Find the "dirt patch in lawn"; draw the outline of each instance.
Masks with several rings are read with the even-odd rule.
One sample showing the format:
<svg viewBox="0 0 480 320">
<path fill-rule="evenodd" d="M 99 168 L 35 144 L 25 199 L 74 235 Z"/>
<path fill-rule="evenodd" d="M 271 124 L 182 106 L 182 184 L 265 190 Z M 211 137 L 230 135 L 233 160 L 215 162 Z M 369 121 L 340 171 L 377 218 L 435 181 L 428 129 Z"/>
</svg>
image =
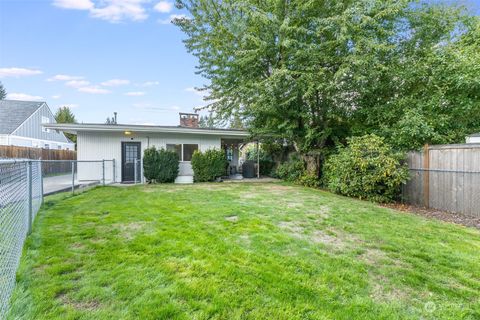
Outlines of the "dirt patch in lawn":
<svg viewBox="0 0 480 320">
<path fill-rule="evenodd" d="M 434 209 L 430 209 L 403 204 L 385 204 L 384 207 L 386 207 L 403 212 L 414 213 L 412 214 L 423 216 L 431 219 L 435 219 L 457 224 L 469 227 L 480 229 L 480 217 L 472 217 L 461 214 L 453 213 L 448 212 Z"/>
<path fill-rule="evenodd" d="M 298 222 L 292 221 L 282 221 L 278 223 L 278 226 L 286 231 L 290 234 L 295 237 L 300 238 L 304 236 L 304 227 L 299 224 Z"/>
<path fill-rule="evenodd" d="M 396 286 L 392 286 L 387 278 L 383 276 L 376 275 L 371 277 L 372 288 L 371 290 L 370 297 L 376 301 L 382 303 L 398 302 L 402 301 L 406 301 L 410 299 L 410 295 L 407 291 L 400 288 Z"/>
<path fill-rule="evenodd" d="M 113 225 L 113 227 L 119 230 L 120 236 L 121 236 L 128 240 L 132 240 L 137 235 L 145 231 L 147 226 L 147 222 L 131 222 L 129 223 L 117 223 Z"/>
<path fill-rule="evenodd" d="M 76 250 L 84 250 L 86 248 L 84 244 L 82 243 L 76 242 L 78 243 L 74 243 L 70 245 L 70 248 Z"/>
<path fill-rule="evenodd" d="M 64 305 L 72 307 L 78 310 L 92 311 L 97 310 L 101 306 L 100 302 L 96 300 L 84 301 L 76 301 L 70 298 L 65 294 L 61 294 L 57 297 L 61 302 Z"/>
<path fill-rule="evenodd" d="M 230 216 L 225 217 L 225 220 L 232 222 L 237 222 L 238 220 L 238 216 L 234 215 Z"/>
<path fill-rule="evenodd" d="M 347 245 L 343 239 L 342 239 L 337 235 L 330 234 L 324 231 L 320 230 L 315 230 L 310 237 L 310 239 L 315 243 L 321 243 L 329 246 L 336 250 L 344 250 Z"/>
</svg>

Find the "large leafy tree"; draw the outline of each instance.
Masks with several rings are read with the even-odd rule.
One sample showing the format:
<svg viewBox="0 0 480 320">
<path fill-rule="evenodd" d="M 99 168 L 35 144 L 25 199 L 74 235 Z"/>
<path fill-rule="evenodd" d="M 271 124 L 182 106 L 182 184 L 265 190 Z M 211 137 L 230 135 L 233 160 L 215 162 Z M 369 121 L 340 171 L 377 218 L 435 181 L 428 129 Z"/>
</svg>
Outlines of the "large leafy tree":
<svg viewBox="0 0 480 320">
<path fill-rule="evenodd" d="M 2 100 L 6 98 L 7 94 L 6 90 L 1 82 L 0 83 L 0 100 Z"/>
<path fill-rule="evenodd" d="M 75 123 L 77 122 L 75 116 L 71 110 L 68 106 L 63 106 L 58 109 L 55 114 L 55 119 L 57 123 Z M 75 134 L 65 133 L 66 136 L 72 141 L 76 143 L 77 138 Z"/>
<path fill-rule="evenodd" d="M 467 19 L 459 8 L 407 1 L 389 0 L 348 1 L 236 0 L 177 0 L 177 6 L 189 11 L 189 18 L 177 19 L 177 23 L 187 36 L 185 43 L 188 50 L 199 58 L 198 72 L 209 81 L 204 90 L 210 92 L 208 107 L 224 118 L 241 117 L 254 136 L 267 133 L 272 137 L 285 138 L 293 143 L 297 151 L 303 155 L 310 168 L 318 171 L 322 150 L 354 133 L 378 130 L 383 120 L 390 119 L 389 127 L 401 119 L 389 109 L 403 110 L 406 104 L 415 104 L 413 91 L 417 82 L 422 81 L 420 74 L 412 80 L 405 79 L 421 61 L 433 54 L 438 46 L 449 47 L 458 33 L 463 31 Z M 405 124 L 416 119 L 404 119 Z"/>
<path fill-rule="evenodd" d="M 443 37 L 443 41 L 432 42 L 423 48 L 419 46 L 403 49 L 411 51 L 400 55 L 391 63 L 388 75 L 389 82 L 376 81 L 373 77 L 367 86 L 371 87 L 377 95 L 365 96 L 366 100 L 361 103 L 363 107 L 355 113 L 354 133 L 360 134 L 371 132 L 384 136 L 397 149 L 407 150 L 420 148 L 424 143 L 447 143 L 464 142 L 465 135 L 480 131 L 480 65 L 480 24 L 478 19 L 457 16 L 462 22 L 463 30 L 457 29 L 451 35 Z M 442 11 L 435 7 L 430 9 L 429 14 L 440 14 Z M 436 30 L 447 35 L 448 28 L 442 31 L 440 25 Z"/>
</svg>

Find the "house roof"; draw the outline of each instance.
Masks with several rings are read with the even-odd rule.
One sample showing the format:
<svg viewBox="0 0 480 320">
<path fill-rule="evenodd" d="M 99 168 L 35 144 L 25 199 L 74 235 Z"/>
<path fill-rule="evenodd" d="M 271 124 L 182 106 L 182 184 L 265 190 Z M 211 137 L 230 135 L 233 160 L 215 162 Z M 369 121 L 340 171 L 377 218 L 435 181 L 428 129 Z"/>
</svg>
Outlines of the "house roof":
<svg viewBox="0 0 480 320">
<path fill-rule="evenodd" d="M 47 128 L 55 130 L 59 130 L 65 132 L 77 134 L 79 132 L 124 132 L 126 131 L 148 133 L 172 133 L 189 134 L 212 135 L 227 137 L 249 137 L 250 135 L 247 131 L 236 129 L 222 129 L 200 128 L 194 128 L 178 126 L 163 126 L 141 125 L 119 124 L 97 124 L 93 123 L 71 124 L 50 123 L 43 125 Z"/>
<path fill-rule="evenodd" d="M 0 100 L 0 134 L 10 134 L 14 131 L 44 104 L 45 102 L 24 101 L 10 100 Z"/>
</svg>

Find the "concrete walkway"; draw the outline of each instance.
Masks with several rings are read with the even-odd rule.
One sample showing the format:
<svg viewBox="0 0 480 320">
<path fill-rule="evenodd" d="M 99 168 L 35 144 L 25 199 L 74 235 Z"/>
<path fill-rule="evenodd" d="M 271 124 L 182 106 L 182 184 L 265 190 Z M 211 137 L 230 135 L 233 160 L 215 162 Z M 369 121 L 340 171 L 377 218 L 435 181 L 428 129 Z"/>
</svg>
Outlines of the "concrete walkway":
<svg viewBox="0 0 480 320">
<path fill-rule="evenodd" d="M 44 195 L 48 195 L 60 192 L 67 191 L 71 190 L 72 186 L 72 178 L 71 174 L 65 174 L 63 175 L 59 175 L 48 177 L 43 177 L 43 189 Z M 74 188 L 76 189 L 92 185 L 99 184 L 101 181 L 78 181 L 76 178 L 74 181 Z"/>
</svg>

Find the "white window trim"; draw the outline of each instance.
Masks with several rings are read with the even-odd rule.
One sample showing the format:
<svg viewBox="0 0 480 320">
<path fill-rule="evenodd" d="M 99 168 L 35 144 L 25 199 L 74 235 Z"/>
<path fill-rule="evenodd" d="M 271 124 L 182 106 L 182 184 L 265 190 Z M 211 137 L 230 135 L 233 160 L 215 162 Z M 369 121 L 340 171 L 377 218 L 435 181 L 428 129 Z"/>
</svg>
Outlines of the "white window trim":
<svg viewBox="0 0 480 320">
<path fill-rule="evenodd" d="M 197 145 L 197 150 L 200 150 L 200 144 L 198 143 L 167 143 L 165 144 L 165 148 L 167 151 L 167 146 L 170 145 L 180 145 L 181 147 L 181 159 L 178 161 L 181 163 L 191 163 L 191 161 L 187 161 L 183 160 L 184 158 L 184 146 L 185 144 L 192 145 Z"/>
</svg>

